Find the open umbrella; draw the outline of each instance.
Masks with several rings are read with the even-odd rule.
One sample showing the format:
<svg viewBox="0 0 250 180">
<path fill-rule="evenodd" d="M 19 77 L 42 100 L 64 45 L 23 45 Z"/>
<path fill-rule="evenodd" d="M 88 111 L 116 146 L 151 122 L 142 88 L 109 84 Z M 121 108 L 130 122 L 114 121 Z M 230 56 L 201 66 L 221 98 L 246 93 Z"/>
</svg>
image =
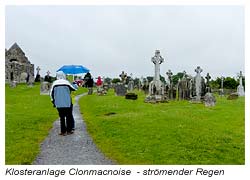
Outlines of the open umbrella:
<svg viewBox="0 0 250 180">
<path fill-rule="evenodd" d="M 63 66 L 59 69 L 56 71 L 62 71 L 66 74 L 70 74 L 72 75 L 76 74 L 80 74 L 89 72 L 89 68 L 88 70 L 87 68 L 82 66 L 83 65 L 65 65 Z"/>
</svg>

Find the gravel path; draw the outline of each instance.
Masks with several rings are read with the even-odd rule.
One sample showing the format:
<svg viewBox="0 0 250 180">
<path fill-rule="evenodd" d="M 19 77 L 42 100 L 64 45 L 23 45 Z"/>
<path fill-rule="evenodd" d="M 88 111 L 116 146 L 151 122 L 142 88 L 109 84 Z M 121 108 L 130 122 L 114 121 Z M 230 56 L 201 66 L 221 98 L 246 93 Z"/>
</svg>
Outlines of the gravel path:
<svg viewBox="0 0 250 180">
<path fill-rule="evenodd" d="M 73 109 L 73 113 L 75 121 L 75 126 L 76 128 L 74 134 L 65 136 L 58 135 L 60 131 L 60 124 L 59 119 L 54 122 L 53 127 L 50 132 L 48 137 L 44 141 L 41 145 L 40 149 L 40 153 L 32 164 L 37 165 L 105 165 L 114 164 L 112 161 L 104 157 L 104 156 L 97 148 L 93 142 L 91 137 L 88 134 L 86 130 L 86 126 L 81 116 L 78 103 L 79 98 L 85 94 L 81 94 L 83 95 L 76 96 L 76 101 Z"/>
</svg>

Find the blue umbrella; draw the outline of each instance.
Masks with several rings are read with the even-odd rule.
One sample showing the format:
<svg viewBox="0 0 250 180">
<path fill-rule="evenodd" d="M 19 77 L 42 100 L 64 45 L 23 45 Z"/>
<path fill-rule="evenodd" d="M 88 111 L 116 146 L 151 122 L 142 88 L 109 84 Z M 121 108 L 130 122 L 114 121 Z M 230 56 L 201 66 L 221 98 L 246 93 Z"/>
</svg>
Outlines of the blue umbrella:
<svg viewBox="0 0 250 180">
<path fill-rule="evenodd" d="M 83 65 L 65 65 L 63 66 L 59 69 L 56 71 L 62 71 L 66 74 L 73 74 L 71 75 L 76 74 L 80 74 L 89 72 L 89 68 L 88 70 L 87 68 L 82 66 Z"/>
</svg>

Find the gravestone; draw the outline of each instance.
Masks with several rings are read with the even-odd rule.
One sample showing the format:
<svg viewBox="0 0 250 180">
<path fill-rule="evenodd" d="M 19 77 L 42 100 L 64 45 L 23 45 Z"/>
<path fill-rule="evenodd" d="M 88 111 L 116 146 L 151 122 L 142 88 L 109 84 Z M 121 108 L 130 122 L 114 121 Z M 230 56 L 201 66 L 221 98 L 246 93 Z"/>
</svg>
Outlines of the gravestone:
<svg viewBox="0 0 250 180">
<path fill-rule="evenodd" d="M 207 92 L 211 93 L 211 89 L 209 83 L 210 78 L 211 80 L 211 77 L 208 72 L 206 77 L 205 77 L 207 81 L 206 82 L 206 92 Z"/>
<path fill-rule="evenodd" d="M 190 80 L 186 77 L 188 77 L 185 70 L 184 72 L 183 70 L 183 76 L 181 80 L 179 80 L 178 84 L 177 88 L 178 86 L 178 90 L 179 96 L 178 94 L 179 100 L 188 100 L 190 98 L 189 89 L 189 81 L 187 80 Z"/>
<path fill-rule="evenodd" d="M 233 100 L 238 99 L 239 96 L 238 93 L 231 93 L 227 98 L 227 100 Z"/>
<path fill-rule="evenodd" d="M 196 92 L 196 101 L 200 101 L 201 99 L 201 87 L 202 89 L 201 85 L 201 81 L 202 81 L 200 73 L 203 71 L 200 67 L 199 65 L 195 70 L 195 71 L 197 74 L 195 78 L 195 82 Z"/>
<path fill-rule="evenodd" d="M 192 97 L 191 102 L 196 103 L 201 103 L 201 99 L 203 95 L 203 98 L 205 94 L 204 91 L 204 87 L 205 85 L 204 80 L 201 76 L 201 72 L 204 71 L 199 67 L 201 66 L 197 66 L 197 68 L 195 70 L 196 74 L 197 73 L 195 77 L 193 78 L 192 83 L 193 83 L 192 88 Z"/>
<path fill-rule="evenodd" d="M 168 72 L 166 72 L 167 78 L 166 77 L 167 91 L 168 97 L 169 99 L 173 99 L 174 95 L 173 97 L 173 81 L 172 77 L 173 73 L 172 74 L 171 70 L 168 70 Z"/>
<path fill-rule="evenodd" d="M 52 77 L 50 75 L 50 71 L 47 71 L 47 75 L 44 77 L 44 81 L 46 81 L 52 83 Z"/>
<path fill-rule="evenodd" d="M 125 96 L 127 92 L 127 89 L 124 84 L 117 84 L 115 87 L 115 92 L 117 96 Z"/>
<path fill-rule="evenodd" d="M 134 93 L 126 93 L 125 98 L 126 99 L 136 100 L 138 97 L 138 95 Z"/>
<path fill-rule="evenodd" d="M 223 88 L 224 78 L 225 77 L 221 76 L 221 89 L 219 89 L 219 94 L 220 96 L 224 96 L 224 92 Z"/>
<path fill-rule="evenodd" d="M 134 90 L 134 80 L 133 82 L 132 77 L 129 81 L 128 86 L 128 91 L 130 92 Z"/>
<path fill-rule="evenodd" d="M 126 74 L 123 70 L 122 72 L 119 76 L 121 79 L 121 83 L 116 84 L 115 88 L 115 92 L 117 96 L 125 96 L 127 92 L 127 87 L 125 86 L 127 78 L 127 72 Z"/>
<path fill-rule="evenodd" d="M 121 82 L 124 84 L 126 84 L 127 74 L 127 72 L 126 74 L 123 70 L 122 73 L 119 75 L 121 79 Z"/>
<path fill-rule="evenodd" d="M 40 82 L 40 80 L 41 80 L 39 71 L 41 70 L 39 66 L 36 68 L 37 72 L 35 79 L 35 82 Z"/>
<path fill-rule="evenodd" d="M 10 85 L 11 88 L 16 88 L 17 86 L 17 81 L 11 81 L 9 85 Z"/>
<path fill-rule="evenodd" d="M 40 91 L 40 95 L 49 95 L 52 84 L 48 82 L 44 81 L 45 82 L 41 82 Z"/>
<path fill-rule="evenodd" d="M 204 102 L 206 107 L 210 107 L 215 106 L 216 101 L 215 96 L 211 93 L 209 92 L 205 94 L 204 98 Z"/>
<path fill-rule="evenodd" d="M 237 88 L 237 94 L 240 96 L 244 96 L 245 95 L 244 90 L 244 88 L 242 83 L 242 79 L 243 75 L 242 76 L 242 71 L 240 71 L 239 80 L 240 82 L 238 83 L 240 83 Z"/>
<path fill-rule="evenodd" d="M 160 77 L 160 65 L 163 61 L 164 63 L 164 58 L 162 58 L 162 57 L 159 50 L 156 50 L 155 52 L 155 56 L 151 58 L 152 63 L 153 61 L 154 67 L 154 76 L 153 81 L 150 82 L 149 87 L 149 95 L 145 98 L 145 102 L 155 103 L 158 102 L 167 102 L 167 98 L 164 92 L 164 84 L 161 82 Z"/>
</svg>

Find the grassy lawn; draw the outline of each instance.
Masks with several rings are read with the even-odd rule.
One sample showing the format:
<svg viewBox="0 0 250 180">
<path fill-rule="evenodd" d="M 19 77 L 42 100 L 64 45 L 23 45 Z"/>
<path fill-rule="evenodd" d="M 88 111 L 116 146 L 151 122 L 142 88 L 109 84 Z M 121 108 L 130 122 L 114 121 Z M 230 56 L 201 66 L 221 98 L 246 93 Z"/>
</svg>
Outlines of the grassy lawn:
<svg viewBox="0 0 250 180">
<path fill-rule="evenodd" d="M 226 100 L 226 98 L 217 97 L 217 103 L 215 107 L 207 108 L 202 104 L 192 104 L 187 101 L 172 101 L 168 103 L 158 104 L 148 104 L 143 102 L 145 95 L 138 92 L 139 99 L 134 101 L 132 100 L 127 100 L 123 97 L 114 96 L 113 92 L 109 92 L 107 96 L 99 96 L 95 95 L 85 96 L 80 99 L 80 103 L 81 111 L 87 124 L 87 129 L 93 138 L 95 142 L 105 155 L 114 160 L 119 164 L 220 164 L 245 164 L 245 139 L 244 98 L 240 98 L 236 100 Z"/>
<path fill-rule="evenodd" d="M 5 124 L 5 163 L 9 165 L 12 164 L 31 164 L 39 152 L 39 147 L 41 142 L 46 138 L 53 123 L 58 117 L 57 110 L 53 107 L 51 102 L 49 96 L 45 95 L 40 95 L 40 86 L 41 85 L 37 84 L 33 87 L 28 87 L 25 85 L 18 85 L 17 88 L 11 88 L 6 84 L 5 91 L 6 95 Z M 76 95 L 87 91 L 87 89 L 81 88 L 75 92 Z"/>
</svg>

